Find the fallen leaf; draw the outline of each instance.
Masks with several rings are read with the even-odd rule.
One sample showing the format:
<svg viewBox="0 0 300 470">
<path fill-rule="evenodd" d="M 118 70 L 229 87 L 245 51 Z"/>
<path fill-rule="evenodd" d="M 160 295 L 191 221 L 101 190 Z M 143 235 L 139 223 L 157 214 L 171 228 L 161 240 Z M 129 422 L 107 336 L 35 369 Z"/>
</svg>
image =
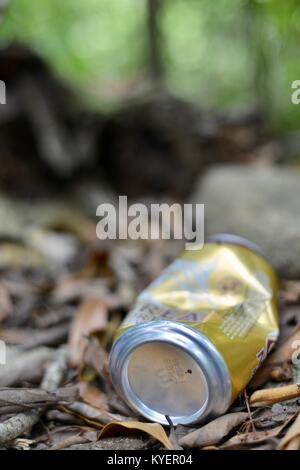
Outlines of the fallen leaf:
<svg viewBox="0 0 300 470">
<path fill-rule="evenodd" d="M 105 329 L 101 331 L 97 334 L 97 337 L 104 348 L 110 348 L 114 340 L 117 329 L 120 324 L 122 319 L 120 313 L 118 312 L 113 312 L 110 318 L 110 320 Z"/>
<path fill-rule="evenodd" d="M 41 345 L 46 346 L 55 346 L 60 344 L 66 340 L 69 329 L 69 324 L 63 324 L 53 327 L 42 330 L 31 328 L 9 328 L 0 330 L 0 339 L 9 344 L 21 344 L 24 349 L 32 349 Z"/>
<path fill-rule="evenodd" d="M 258 390 L 251 395 L 250 400 L 250 405 L 253 407 L 259 407 L 266 406 L 283 401 L 289 400 L 295 398 L 300 397 L 300 387 L 295 384 L 279 387 L 266 389 Z"/>
<path fill-rule="evenodd" d="M 28 243 L 50 261 L 63 265 L 71 262 L 79 248 L 79 240 L 72 235 L 59 232 L 51 231 L 39 228 L 34 228 L 28 235 Z"/>
<path fill-rule="evenodd" d="M 40 389 L 22 388 L 11 388 L 5 387 L 0 389 L 0 408 L 3 406 L 16 405 L 21 406 L 25 408 L 37 407 L 53 403 L 72 403 L 76 399 L 78 392 L 77 387 L 66 387 L 58 389 L 54 392 L 48 392 Z"/>
<path fill-rule="evenodd" d="M 69 339 L 71 365 L 76 366 L 80 365 L 87 342 L 85 337 L 94 332 L 97 332 L 103 330 L 107 324 L 108 316 L 108 309 L 106 304 L 100 299 L 91 298 L 82 302 L 78 312 L 71 325 Z"/>
<path fill-rule="evenodd" d="M 85 299 L 89 298 L 98 299 L 104 299 L 109 304 L 116 305 L 115 297 L 110 294 L 109 289 L 109 283 L 107 278 L 97 278 L 93 279 L 89 278 L 81 278 L 76 275 L 66 277 L 57 284 L 51 295 L 51 300 L 55 303 L 65 303 L 80 299 Z"/>
<path fill-rule="evenodd" d="M 7 353 L 7 362 L 5 365 L 1 365 L 0 370 L 0 387 L 7 387 L 19 385 L 23 382 L 34 382 L 40 380 L 43 374 L 45 363 L 53 359 L 55 353 L 53 349 L 43 347 L 39 347 L 27 352 L 28 351 L 19 351 L 15 356 L 10 358 Z"/>
<path fill-rule="evenodd" d="M 98 377 L 100 377 L 106 381 L 104 382 L 110 382 L 108 367 L 108 354 L 102 346 L 99 341 L 97 337 L 92 336 L 87 339 L 88 342 L 84 352 L 82 360 L 80 373 L 80 377 L 82 381 L 91 381 Z"/>
<path fill-rule="evenodd" d="M 9 291 L 5 285 L 1 284 L 0 285 L 0 322 L 4 320 L 6 318 L 12 313 L 14 308 L 13 305 L 11 297 Z"/>
<path fill-rule="evenodd" d="M 300 295 L 300 282 L 298 281 L 289 281 L 291 280 L 282 282 L 283 291 L 281 293 L 286 304 L 287 303 L 297 303 L 299 299 Z"/>
<path fill-rule="evenodd" d="M 299 413 L 295 421 L 284 437 L 279 444 L 278 449 L 279 450 L 298 450 L 300 447 L 300 415 Z"/>
<path fill-rule="evenodd" d="M 276 350 L 269 356 L 269 358 L 266 363 L 271 364 L 280 364 L 291 359 L 292 353 L 296 351 L 294 345 L 295 341 L 300 340 L 300 324 L 294 328 L 294 329 L 290 337 Z"/>
<path fill-rule="evenodd" d="M 220 417 L 212 421 L 198 429 L 186 435 L 179 440 L 179 445 L 188 448 L 199 448 L 216 444 L 220 442 L 230 431 L 245 421 L 246 421 L 249 416 L 247 412 L 238 412 L 236 413 L 230 413 Z"/>
<path fill-rule="evenodd" d="M 108 400 L 106 395 L 94 385 L 89 383 L 90 382 L 80 382 L 79 391 L 80 397 L 85 403 L 89 404 L 94 407 L 97 408 L 103 409 L 107 411 L 108 409 Z"/>
<path fill-rule="evenodd" d="M 295 413 L 285 421 L 285 423 L 270 430 L 262 431 L 258 431 L 241 434 L 237 434 L 220 446 L 219 449 L 226 450 L 239 448 L 243 446 L 246 446 L 254 444 L 259 444 L 273 438 L 277 437 L 284 429 L 286 427 L 293 421 L 298 413 L 298 411 Z"/>
<path fill-rule="evenodd" d="M 98 428 L 102 428 L 106 424 L 116 421 L 122 422 L 127 420 L 126 419 L 130 420 L 132 418 L 127 418 L 124 416 L 108 412 L 103 409 L 96 408 L 83 402 L 76 401 L 71 404 L 61 408 L 67 412 L 79 417 L 87 423 L 92 425 Z"/>
<path fill-rule="evenodd" d="M 272 371 L 280 365 L 286 362 L 291 360 L 292 355 L 295 351 L 295 346 L 296 342 L 300 340 L 300 324 L 294 330 L 292 334 L 284 344 L 272 353 L 268 357 L 265 362 L 262 366 L 257 372 L 254 377 L 249 384 L 250 388 L 255 389 L 263 385 L 269 378 Z"/>
<path fill-rule="evenodd" d="M 82 363 L 80 370 L 80 379 L 82 383 L 95 381 L 100 378 L 103 386 L 103 391 L 110 408 L 120 414 L 126 416 L 132 416 L 132 411 L 120 397 L 116 393 L 111 381 L 108 364 L 108 354 L 105 350 L 97 337 L 92 336 L 88 338 L 88 344 L 84 352 Z M 83 399 L 87 402 L 90 400 Z"/>
<path fill-rule="evenodd" d="M 292 377 L 292 369 L 291 364 L 290 364 L 286 362 L 282 365 L 274 367 L 275 368 L 270 371 L 270 379 L 275 382 L 278 382 L 291 381 Z"/>
<path fill-rule="evenodd" d="M 30 446 L 34 444 L 35 442 L 35 441 L 31 439 L 27 439 L 19 438 L 17 439 L 16 439 L 10 444 L 13 444 L 14 449 L 21 450 L 30 450 Z"/>
<path fill-rule="evenodd" d="M 36 269 L 40 268 L 49 270 L 49 266 L 47 263 L 45 258 L 38 252 L 32 248 L 20 243 L 6 242 L 2 242 L 0 245 L 0 269 L 8 268 L 15 269 Z"/>
<path fill-rule="evenodd" d="M 55 428 L 52 430 L 47 430 L 47 432 L 44 436 L 40 438 L 39 442 L 43 441 L 51 444 L 50 450 L 58 450 L 67 448 L 72 445 L 89 442 L 96 442 L 98 439 L 99 431 L 89 427 L 85 426 L 61 426 Z"/>
<path fill-rule="evenodd" d="M 121 434 L 127 434 L 131 435 L 139 431 L 147 434 L 158 441 L 168 449 L 172 451 L 173 447 L 163 428 L 160 424 L 156 423 L 145 423 L 137 421 L 129 421 L 127 422 L 111 422 L 105 426 L 100 434 L 100 439 L 103 438 L 112 437 Z"/>
<path fill-rule="evenodd" d="M 169 438 L 170 443 L 171 443 L 173 451 L 174 450 L 183 450 L 178 441 L 178 437 L 175 431 L 175 428 L 173 423 L 169 416 L 166 416 L 166 418 L 170 427 Z"/>
<path fill-rule="evenodd" d="M 236 449 L 241 447 L 264 442 L 279 435 L 282 430 L 281 425 L 270 430 L 251 432 L 248 433 L 238 434 L 234 436 L 222 445 L 218 449 L 225 450 Z"/>
<path fill-rule="evenodd" d="M 86 257 L 84 264 L 78 274 L 81 277 L 85 277 L 89 278 L 96 277 L 109 277 L 113 274 L 109 265 L 109 259 L 108 252 L 103 250 L 99 250 L 99 248 L 95 248 L 89 252 Z"/>
</svg>

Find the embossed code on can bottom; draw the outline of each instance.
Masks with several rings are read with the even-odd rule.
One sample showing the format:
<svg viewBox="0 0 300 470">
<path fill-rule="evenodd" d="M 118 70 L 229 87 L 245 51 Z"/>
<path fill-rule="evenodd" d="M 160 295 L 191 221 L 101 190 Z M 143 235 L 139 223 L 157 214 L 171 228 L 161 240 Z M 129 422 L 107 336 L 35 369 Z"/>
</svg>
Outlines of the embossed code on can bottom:
<svg viewBox="0 0 300 470">
<path fill-rule="evenodd" d="M 196 413 L 205 406 L 208 398 L 208 386 L 205 376 L 196 361 L 188 354 L 181 349 L 173 345 L 161 342 L 150 342 L 138 347 L 131 355 L 128 362 L 128 380 L 133 392 L 148 408 L 153 409 L 162 414 L 172 416 L 188 416 Z"/>
</svg>

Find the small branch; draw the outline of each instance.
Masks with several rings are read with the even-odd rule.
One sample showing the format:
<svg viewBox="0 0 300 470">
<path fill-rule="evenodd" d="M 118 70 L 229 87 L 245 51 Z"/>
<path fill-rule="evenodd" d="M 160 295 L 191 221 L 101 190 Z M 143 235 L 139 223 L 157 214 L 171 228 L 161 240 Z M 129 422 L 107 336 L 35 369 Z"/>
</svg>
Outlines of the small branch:
<svg viewBox="0 0 300 470">
<path fill-rule="evenodd" d="M 283 401 L 289 400 L 291 399 L 300 397 L 300 387 L 297 383 L 293 385 L 291 385 L 273 388 L 259 390 L 253 393 L 250 398 L 250 405 L 253 407 L 259 407 L 266 406 Z"/>
<path fill-rule="evenodd" d="M 12 359 L 8 358 L 7 363 L 0 368 L 0 387 L 10 387 L 21 383 L 22 382 L 29 382 L 35 379 L 40 379 L 42 376 L 42 368 L 44 363 L 53 359 L 55 356 L 54 350 L 44 347 L 39 347 L 28 352 L 21 351 Z"/>
<path fill-rule="evenodd" d="M 30 431 L 33 426 L 39 421 L 43 408 L 39 408 L 25 413 L 20 413 L 5 421 L 0 424 L 0 445 L 2 446 L 14 439 Z M 47 391 L 54 391 L 59 385 L 63 378 L 67 365 L 67 351 L 65 347 L 58 349 L 57 355 L 53 362 L 47 370 L 45 374 L 40 388 Z"/>
<path fill-rule="evenodd" d="M 251 424 L 252 430 L 254 432 L 256 432 L 256 430 L 252 416 L 252 415 L 249 404 L 249 400 L 248 395 L 246 389 L 244 391 L 244 396 L 247 409 L 249 415 L 249 419 Z"/>
<path fill-rule="evenodd" d="M 41 386 L 42 389 L 50 392 L 56 390 L 63 379 L 67 366 L 68 355 L 68 351 L 66 347 L 61 347 L 58 351 L 56 359 L 54 360 L 46 371 Z"/>
</svg>

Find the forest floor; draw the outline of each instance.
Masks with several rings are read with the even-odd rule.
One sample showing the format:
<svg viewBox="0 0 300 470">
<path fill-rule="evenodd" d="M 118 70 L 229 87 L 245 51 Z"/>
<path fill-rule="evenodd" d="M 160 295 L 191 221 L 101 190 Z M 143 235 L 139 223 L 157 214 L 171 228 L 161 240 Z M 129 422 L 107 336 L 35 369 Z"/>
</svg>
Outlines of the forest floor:
<svg viewBox="0 0 300 470">
<path fill-rule="evenodd" d="M 0 267 L 1 271 L 0 294 L 0 340 L 6 344 L 6 365 L 0 365 L 0 447 L 11 449 L 155 449 L 165 448 L 256 449 L 299 448 L 300 367 L 291 363 L 294 341 L 300 338 L 300 281 L 282 281 L 281 333 L 278 345 L 254 378 L 250 388 L 242 394 L 225 415 L 205 425 L 166 427 L 149 423 L 134 414 L 115 392 L 110 381 L 108 370 L 108 357 L 115 330 L 133 304 L 137 294 L 181 251 L 181 243 L 164 241 L 126 241 L 102 242 L 96 239 L 95 222 L 82 214 L 75 214 L 78 223 L 74 224 L 74 209 L 52 207 L 50 212 L 49 202 L 43 213 L 51 212 L 51 222 L 38 228 L 36 217 L 34 229 L 27 231 L 26 243 L 15 240 L 3 239 L 0 244 Z M 257 389 L 264 391 L 257 402 L 253 394 Z"/>
</svg>

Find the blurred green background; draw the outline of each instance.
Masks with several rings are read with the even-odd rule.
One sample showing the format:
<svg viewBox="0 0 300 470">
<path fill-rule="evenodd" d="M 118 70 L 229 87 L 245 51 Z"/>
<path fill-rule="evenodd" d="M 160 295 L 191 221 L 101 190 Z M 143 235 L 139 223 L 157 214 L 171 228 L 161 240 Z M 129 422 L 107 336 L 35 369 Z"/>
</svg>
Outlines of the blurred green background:
<svg viewBox="0 0 300 470">
<path fill-rule="evenodd" d="M 300 121 L 300 106 L 291 105 L 291 83 L 300 77 L 299 45 L 300 41 L 300 4 L 297 0 L 181 0 L 159 0 L 157 15 L 159 50 L 161 65 L 160 80 L 168 90 L 176 95 L 197 103 L 202 107 L 214 110 L 225 110 L 229 108 L 259 104 L 267 115 L 272 127 L 281 130 L 298 128 Z M 45 59 L 56 73 L 79 91 L 87 102 L 101 109 L 110 109 L 120 106 L 128 97 L 147 91 L 149 87 L 149 35 L 147 29 L 150 0 L 11 0 L 0 25 L 0 40 L 4 43 L 15 40 L 27 44 Z"/>
</svg>

